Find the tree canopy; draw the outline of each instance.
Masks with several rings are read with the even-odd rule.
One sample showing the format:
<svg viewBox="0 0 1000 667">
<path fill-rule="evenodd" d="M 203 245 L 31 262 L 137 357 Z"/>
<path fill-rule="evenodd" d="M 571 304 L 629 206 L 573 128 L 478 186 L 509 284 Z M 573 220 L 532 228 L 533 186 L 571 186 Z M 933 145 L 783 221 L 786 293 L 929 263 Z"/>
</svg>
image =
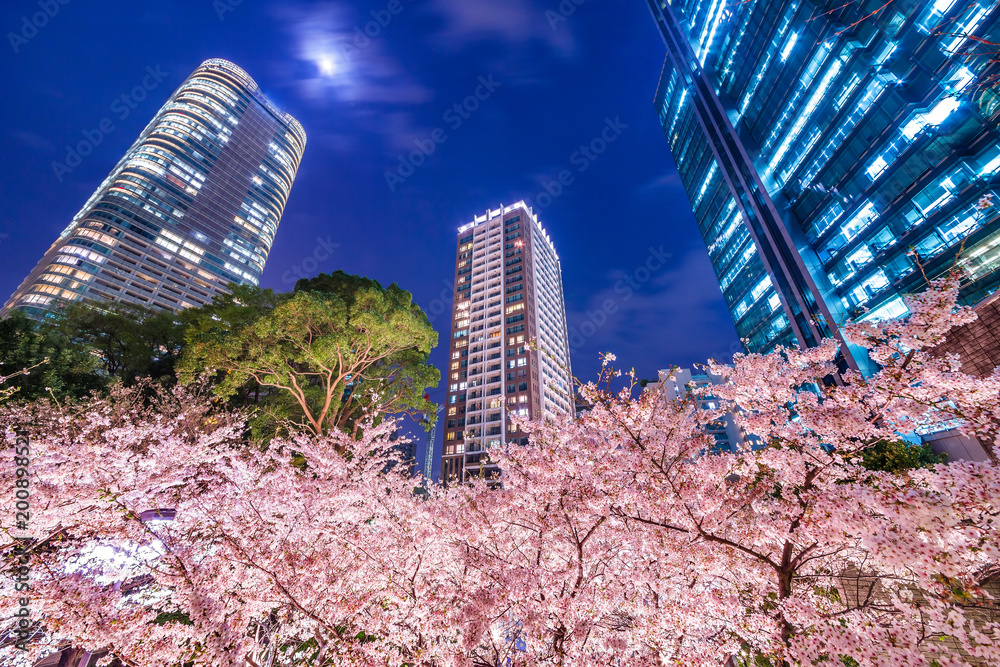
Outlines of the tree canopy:
<svg viewBox="0 0 1000 667">
<path fill-rule="evenodd" d="M 104 388 L 107 378 L 99 373 L 100 359 L 50 327 L 42 325 L 30 319 L 22 312 L 15 310 L 0 322 L 0 375 L 8 379 L 5 388 L 15 390 L 11 395 L 14 400 L 30 400 L 51 395 L 59 399 L 81 397 L 94 390 Z M 23 374 L 24 369 L 32 369 Z"/>
<path fill-rule="evenodd" d="M 94 390 L 105 390 L 116 381 L 129 386 L 145 379 L 172 384 L 175 380 L 175 365 L 183 343 L 184 315 L 134 304 L 78 302 L 68 305 L 39 322 L 14 309 L 0 323 L 0 375 L 12 378 L 7 388 L 15 388 L 12 400 L 27 400 L 50 395 L 59 400 L 78 399 Z M 11 377 L 13 372 L 32 367 L 30 372 Z"/>
<path fill-rule="evenodd" d="M 41 326 L 78 351 L 92 353 L 98 360 L 100 369 L 107 378 L 120 380 L 128 386 L 143 378 L 172 383 L 175 377 L 175 365 L 183 345 L 185 324 L 184 315 L 130 303 L 100 303 L 78 302 L 66 306 L 60 312 L 46 320 Z"/>
<path fill-rule="evenodd" d="M 412 301 L 412 295 L 395 284 L 385 287 L 373 279 L 337 272 L 298 282 L 292 294 L 280 294 L 245 286 L 234 289 L 232 294 L 217 297 L 211 305 L 192 313 L 186 346 L 180 366 L 180 378 L 187 383 L 206 371 L 217 373 L 216 395 L 227 398 L 261 389 L 272 404 L 319 436 L 336 429 L 355 432 L 365 415 L 377 420 L 387 414 L 420 414 L 433 410 L 423 394 L 427 387 L 437 385 L 441 374 L 426 361 L 438 338 L 422 310 Z"/>
</svg>

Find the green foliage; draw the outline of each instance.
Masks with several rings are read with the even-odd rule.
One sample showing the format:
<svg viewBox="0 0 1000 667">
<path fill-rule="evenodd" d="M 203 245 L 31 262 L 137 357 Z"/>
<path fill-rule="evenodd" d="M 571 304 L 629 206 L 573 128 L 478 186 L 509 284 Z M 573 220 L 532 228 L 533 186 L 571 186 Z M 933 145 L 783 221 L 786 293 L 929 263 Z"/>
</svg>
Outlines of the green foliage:
<svg viewBox="0 0 1000 667">
<path fill-rule="evenodd" d="M 0 321 L 0 375 L 8 378 L 4 384 L 5 389 L 13 389 L 13 400 L 31 400 L 52 395 L 61 400 L 81 397 L 106 385 L 106 378 L 98 374 L 99 360 L 94 356 L 51 329 L 32 320 L 20 311 L 14 310 L 4 319 Z M 18 372 L 33 368 L 25 375 Z"/>
<path fill-rule="evenodd" d="M 250 287 L 235 288 L 232 295 L 217 297 L 213 304 L 190 314 L 186 348 L 179 366 L 180 381 L 190 382 L 207 371 L 215 373 L 215 392 L 220 398 L 257 403 L 270 427 L 287 420 L 321 435 L 332 427 L 356 433 L 359 420 L 367 414 L 379 419 L 383 414 L 433 412 L 433 406 L 424 399 L 424 390 L 439 383 L 440 373 L 426 362 L 438 338 L 422 310 L 412 302 L 412 295 L 394 284 L 386 288 L 373 279 L 338 272 L 298 282 L 293 294 L 279 294 Z"/>
<path fill-rule="evenodd" d="M 128 304 L 72 304 L 41 324 L 16 311 L 0 323 L 0 372 L 15 397 L 31 400 L 51 393 L 59 399 L 77 398 L 120 381 L 128 386 L 144 378 L 172 384 L 178 375 L 187 384 L 214 369 L 214 392 L 233 407 L 255 406 L 249 428 L 256 441 L 265 441 L 286 424 L 305 426 L 317 434 L 335 428 L 356 432 L 359 420 L 367 414 L 377 421 L 386 414 L 433 412 L 433 406 L 424 399 L 424 390 L 440 382 L 440 373 L 425 362 L 438 337 L 410 293 L 393 284 L 386 288 L 373 279 L 338 272 L 298 282 L 294 293 L 281 294 L 249 286 L 231 286 L 232 293 L 217 296 L 209 306 L 175 313 Z"/>
<path fill-rule="evenodd" d="M 177 623 L 190 626 L 194 624 L 187 612 L 179 611 L 175 611 L 171 612 L 161 612 L 152 622 L 157 625 L 164 625 Z"/>
<path fill-rule="evenodd" d="M 735 663 L 740 667 L 780 667 L 781 663 L 776 659 L 760 654 L 753 654 L 749 646 L 744 645 L 742 653 L 735 657 Z"/>
<path fill-rule="evenodd" d="M 387 288 L 383 288 L 377 280 L 370 278 L 347 273 L 339 270 L 331 274 L 320 274 L 314 277 L 297 281 L 292 292 L 316 292 L 337 295 L 347 303 L 354 303 L 361 294 L 372 291 L 390 293 L 398 297 L 400 305 L 412 302 L 412 296 L 394 283 Z"/>
<path fill-rule="evenodd" d="M 183 316 L 185 323 L 185 343 L 195 340 L 204 346 L 221 345 L 230 338 L 230 332 L 243 330 L 265 315 L 273 311 L 278 304 L 290 297 L 290 294 L 279 294 L 269 289 L 261 289 L 251 286 L 230 285 L 231 293 L 216 295 L 210 305 L 184 311 Z M 267 397 L 266 388 L 262 393 L 261 385 L 249 379 L 235 391 L 216 390 L 218 394 L 224 396 L 233 407 L 259 406 L 262 396 Z M 183 354 L 177 368 L 179 378 L 182 383 L 190 384 L 207 369 L 194 363 L 195 356 L 191 353 Z M 275 406 L 271 405 L 268 411 L 271 415 L 265 422 L 291 416 L 276 414 Z M 223 370 L 217 372 L 215 379 L 217 384 L 225 380 L 227 373 Z M 258 418 L 250 427 L 259 430 L 266 428 Z"/>
<path fill-rule="evenodd" d="M 836 587 L 832 586 L 828 587 L 816 586 L 813 590 L 816 595 L 824 598 L 839 604 L 843 602 L 839 592 Z"/>
<path fill-rule="evenodd" d="M 81 353 L 90 353 L 98 359 L 100 371 L 106 378 L 120 380 L 126 385 L 132 385 L 142 377 L 160 381 L 173 382 L 175 375 L 175 363 L 179 357 L 184 338 L 184 326 L 183 317 L 172 312 L 127 303 L 76 303 L 68 306 L 41 325 L 60 341 Z"/>
<path fill-rule="evenodd" d="M 946 459 L 945 455 L 936 454 L 929 444 L 923 443 L 918 445 L 900 441 L 891 441 L 882 440 L 862 451 L 860 463 L 868 470 L 888 472 L 895 474 L 899 474 L 919 468 L 928 468 L 940 463 L 944 463 Z"/>
</svg>

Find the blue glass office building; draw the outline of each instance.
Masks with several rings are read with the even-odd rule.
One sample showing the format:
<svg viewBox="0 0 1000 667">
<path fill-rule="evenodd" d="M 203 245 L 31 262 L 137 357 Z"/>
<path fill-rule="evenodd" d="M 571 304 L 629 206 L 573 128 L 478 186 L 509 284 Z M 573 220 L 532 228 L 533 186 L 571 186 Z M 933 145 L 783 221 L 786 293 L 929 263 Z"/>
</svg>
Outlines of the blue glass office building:
<svg viewBox="0 0 1000 667">
<path fill-rule="evenodd" d="M 978 40 L 1000 41 L 1000 6 L 988 0 L 885 1 L 833 2 L 737 0 L 647 0 L 668 49 L 654 103 L 739 335 L 751 351 L 766 351 L 780 344 L 812 346 L 825 336 L 837 335 L 837 325 L 853 318 L 904 315 L 901 295 L 921 290 L 926 280 L 947 272 L 956 261 L 966 271 L 962 301 L 973 305 L 995 291 L 1000 281 L 1000 97 L 995 50 Z M 847 350 L 847 364 L 866 370 L 863 351 Z"/>
</svg>

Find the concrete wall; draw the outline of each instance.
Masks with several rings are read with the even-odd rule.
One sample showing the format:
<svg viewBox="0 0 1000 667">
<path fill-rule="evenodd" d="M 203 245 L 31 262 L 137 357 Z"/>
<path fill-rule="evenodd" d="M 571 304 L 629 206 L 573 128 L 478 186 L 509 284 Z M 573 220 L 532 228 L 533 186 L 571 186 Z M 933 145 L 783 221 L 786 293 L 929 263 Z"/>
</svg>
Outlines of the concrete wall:
<svg viewBox="0 0 1000 667">
<path fill-rule="evenodd" d="M 930 444 L 935 453 L 948 455 L 947 461 L 963 460 L 978 461 L 984 462 L 989 460 L 985 451 L 976 439 L 963 435 L 955 428 L 935 433 L 921 436 L 923 442 Z"/>
<path fill-rule="evenodd" d="M 952 330 L 947 336 L 947 340 L 936 349 L 943 353 L 951 353 L 960 354 L 963 372 L 980 377 L 992 374 L 995 368 L 1000 366 L 1000 291 L 973 307 L 980 319 L 969 324 Z"/>
</svg>

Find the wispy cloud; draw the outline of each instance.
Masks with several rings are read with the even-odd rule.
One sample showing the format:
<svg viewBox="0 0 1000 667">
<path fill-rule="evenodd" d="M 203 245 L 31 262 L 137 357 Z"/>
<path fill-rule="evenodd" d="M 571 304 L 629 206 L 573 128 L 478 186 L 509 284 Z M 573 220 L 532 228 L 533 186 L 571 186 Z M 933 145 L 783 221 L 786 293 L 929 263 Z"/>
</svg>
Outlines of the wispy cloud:
<svg viewBox="0 0 1000 667">
<path fill-rule="evenodd" d="M 642 184 L 637 187 L 637 192 L 641 194 L 649 194 L 659 190 L 675 190 L 683 192 L 683 184 L 676 170 L 672 170 L 654 178 Z"/>
<path fill-rule="evenodd" d="M 53 143 L 47 139 L 36 133 L 24 130 L 14 129 L 10 131 L 10 136 L 15 140 L 26 147 L 38 151 L 54 151 L 55 147 Z"/>
<path fill-rule="evenodd" d="M 718 283 L 703 249 L 692 249 L 679 256 L 670 256 L 660 269 L 651 272 L 619 271 L 609 273 L 607 288 L 591 294 L 584 309 L 568 309 L 567 316 L 574 356 L 586 364 L 600 351 L 615 352 L 624 368 L 642 360 L 667 367 L 673 364 L 703 363 L 708 360 L 700 357 L 706 347 L 717 360 L 730 361 L 733 353 L 742 350 L 727 313 L 721 308 Z M 574 334 L 582 337 L 577 344 L 573 343 Z M 645 368 L 641 372 L 648 373 L 657 369 Z"/>
<path fill-rule="evenodd" d="M 366 21 L 351 21 L 351 12 L 343 5 L 334 1 L 315 5 L 282 5 L 275 12 L 294 40 L 294 52 L 301 66 L 293 73 L 293 79 L 302 97 L 308 100 L 321 101 L 336 99 L 348 102 L 367 102 L 409 104 L 427 102 L 431 97 L 431 91 L 423 86 L 395 59 L 388 54 L 380 34 L 372 39 L 362 31 Z"/>
<path fill-rule="evenodd" d="M 547 4 L 537 4 L 531 0 L 430 0 L 428 7 L 442 17 L 444 24 L 442 32 L 435 36 L 435 44 L 446 49 L 462 47 L 469 43 L 479 42 L 485 39 L 494 39 L 504 42 L 509 46 L 523 46 L 533 43 L 543 43 L 560 55 L 570 55 L 576 50 L 571 26 L 560 25 L 554 30 L 547 19 L 545 12 L 553 8 Z"/>
<path fill-rule="evenodd" d="M 296 61 L 278 65 L 282 79 L 292 86 L 297 96 L 311 105 L 323 107 L 337 105 L 337 113 L 344 123 L 350 122 L 363 132 L 383 136 L 388 148 L 394 151 L 410 144 L 422 131 L 410 110 L 432 100 L 433 92 L 421 83 L 391 54 L 386 42 L 394 25 L 378 26 L 376 32 L 369 24 L 371 17 L 362 17 L 340 2 L 325 2 L 316 4 L 283 4 L 274 9 L 275 16 L 292 40 L 292 52 Z M 352 131 L 328 132 L 323 143 L 349 151 L 357 147 Z M 401 17 L 390 15 L 393 21 L 401 21 Z"/>
</svg>

